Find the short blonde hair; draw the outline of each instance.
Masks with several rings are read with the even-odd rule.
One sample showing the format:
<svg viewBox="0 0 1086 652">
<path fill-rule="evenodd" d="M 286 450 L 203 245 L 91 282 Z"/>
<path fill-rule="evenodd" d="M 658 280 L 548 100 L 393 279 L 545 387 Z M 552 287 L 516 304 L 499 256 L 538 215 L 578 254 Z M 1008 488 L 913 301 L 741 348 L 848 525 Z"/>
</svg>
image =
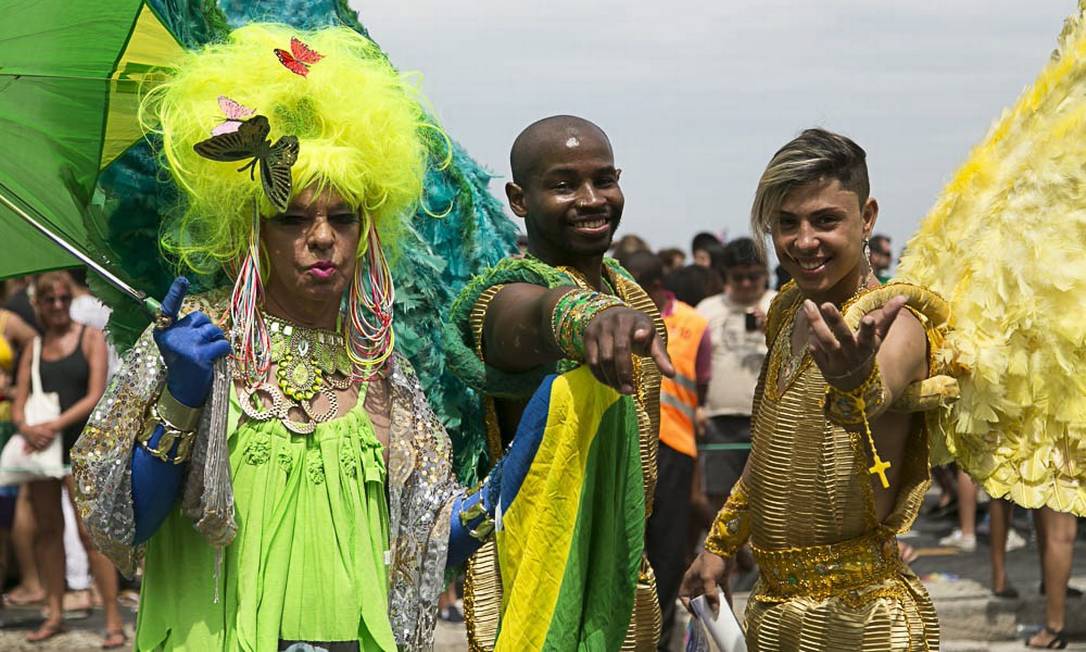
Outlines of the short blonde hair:
<svg viewBox="0 0 1086 652">
<path fill-rule="evenodd" d="M 829 179 L 837 179 L 845 189 L 856 193 L 861 207 L 867 202 L 870 191 L 865 151 L 848 137 L 819 128 L 812 128 L 804 131 L 777 151 L 770 160 L 759 181 L 751 212 L 751 229 L 758 251 L 764 260 L 767 255 L 765 239 L 772 231 L 778 211 L 788 194 L 796 187 Z"/>
</svg>

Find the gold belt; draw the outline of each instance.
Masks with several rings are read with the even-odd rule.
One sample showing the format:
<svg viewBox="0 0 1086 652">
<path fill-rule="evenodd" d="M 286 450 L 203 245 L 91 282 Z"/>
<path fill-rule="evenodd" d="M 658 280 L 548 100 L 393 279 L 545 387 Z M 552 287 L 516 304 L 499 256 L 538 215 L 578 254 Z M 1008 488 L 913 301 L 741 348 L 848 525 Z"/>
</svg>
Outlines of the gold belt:
<svg viewBox="0 0 1086 652">
<path fill-rule="evenodd" d="M 820 599 L 852 593 L 859 593 L 859 589 L 908 571 L 900 559 L 896 539 L 890 531 L 880 529 L 854 539 L 827 545 L 777 549 L 762 549 L 752 545 L 753 554 L 759 568 L 761 578 L 754 597 L 761 600 L 780 601 L 800 597 Z"/>
</svg>

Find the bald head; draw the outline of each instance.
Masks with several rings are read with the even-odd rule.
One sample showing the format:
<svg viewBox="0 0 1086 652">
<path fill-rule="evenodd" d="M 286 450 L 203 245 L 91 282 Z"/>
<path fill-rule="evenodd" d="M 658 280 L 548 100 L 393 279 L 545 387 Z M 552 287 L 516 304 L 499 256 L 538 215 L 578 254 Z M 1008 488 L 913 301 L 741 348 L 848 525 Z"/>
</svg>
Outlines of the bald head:
<svg viewBox="0 0 1086 652">
<path fill-rule="evenodd" d="M 589 121 L 579 117 L 567 115 L 557 115 L 538 120 L 524 129 L 515 140 L 510 153 L 510 163 L 514 184 L 523 185 L 532 175 L 537 173 L 557 156 L 561 156 L 563 151 L 567 152 L 591 145 L 604 145 L 609 152 L 611 147 L 607 136 L 600 127 Z"/>
</svg>

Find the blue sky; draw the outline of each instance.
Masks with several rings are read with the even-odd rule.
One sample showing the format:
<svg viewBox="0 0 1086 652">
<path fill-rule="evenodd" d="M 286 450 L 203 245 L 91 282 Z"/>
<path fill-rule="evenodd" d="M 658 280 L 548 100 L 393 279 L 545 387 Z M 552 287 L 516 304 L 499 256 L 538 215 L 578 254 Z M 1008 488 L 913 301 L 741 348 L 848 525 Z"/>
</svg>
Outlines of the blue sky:
<svg viewBox="0 0 1086 652">
<path fill-rule="evenodd" d="M 622 232 L 640 234 L 657 247 L 687 246 L 696 230 L 726 230 L 730 236 L 746 234 L 750 203 L 757 179 L 773 151 L 805 127 L 818 125 L 850 135 L 868 151 L 873 193 L 882 205 L 878 229 L 893 236 L 896 251 L 916 228 L 942 186 L 999 113 L 1032 81 L 1050 55 L 1064 18 L 1076 10 L 1074 0 L 962 0 L 895 2 L 860 0 L 753 0 L 642 2 L 551 0 L 547 2 L 402 0 L 352 0 L 364 23 L 401 69 L 422 72 L 422 86 L 449 133 L 500 177 L 491 187 L 498 195 L 508 173 L 508 149 L 519 130 L 535 119 L 555 113 L 576 113 L 597 122 L 611 136 L 627 200 Z"/>
</svg>

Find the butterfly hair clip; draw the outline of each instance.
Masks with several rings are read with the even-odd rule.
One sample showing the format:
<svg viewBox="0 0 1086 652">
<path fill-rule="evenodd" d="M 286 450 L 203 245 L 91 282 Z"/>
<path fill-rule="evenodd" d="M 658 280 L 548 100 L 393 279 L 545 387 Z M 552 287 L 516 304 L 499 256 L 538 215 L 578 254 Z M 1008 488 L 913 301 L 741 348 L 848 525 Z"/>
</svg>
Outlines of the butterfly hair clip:
<svg viewBox="0 0 1086 652">
<path fill-rule="evenodd" d="M 248 119 L 235 121 L 239 124 L 233 131 L 216 134 L 210 138 L 195 144 L 194 149 L 199 155 L 215 161 L 232 162 L 250 159 L 247 164 L 238 169 L 239 173 L 249 169 L 251 179 L 255 180 L 255 171 L 258 165 L 264 191 L 273 206 L 280 211 L 286 211 L 292 190 L 291 168 L 297 160 L 300 145 L 295 135 L 284 135 L 273 144 L 268 137 L 270 130 L 268 119 L 262 115 L 256 115 Z"/>
<path fill-rule="evenodd" d="M 212 136 L 216 136 L 236 132 L 244 120 L 254 115 L 255 111 L 225 96 L 218 96 L 218 104 L 226 117 L 225 121 L 221 123 L 212 130 Z"/>
<path fill-rule="evenodd" d="M 307 77 L 309 70 L 309 66 L 321 60 L 323 56 L 295 37 L 292 37 L 290 43 L 291 52 L 278 48 L 273 49 L 282 65 L 292 72 L 303 77 Z"/>
</svg>

